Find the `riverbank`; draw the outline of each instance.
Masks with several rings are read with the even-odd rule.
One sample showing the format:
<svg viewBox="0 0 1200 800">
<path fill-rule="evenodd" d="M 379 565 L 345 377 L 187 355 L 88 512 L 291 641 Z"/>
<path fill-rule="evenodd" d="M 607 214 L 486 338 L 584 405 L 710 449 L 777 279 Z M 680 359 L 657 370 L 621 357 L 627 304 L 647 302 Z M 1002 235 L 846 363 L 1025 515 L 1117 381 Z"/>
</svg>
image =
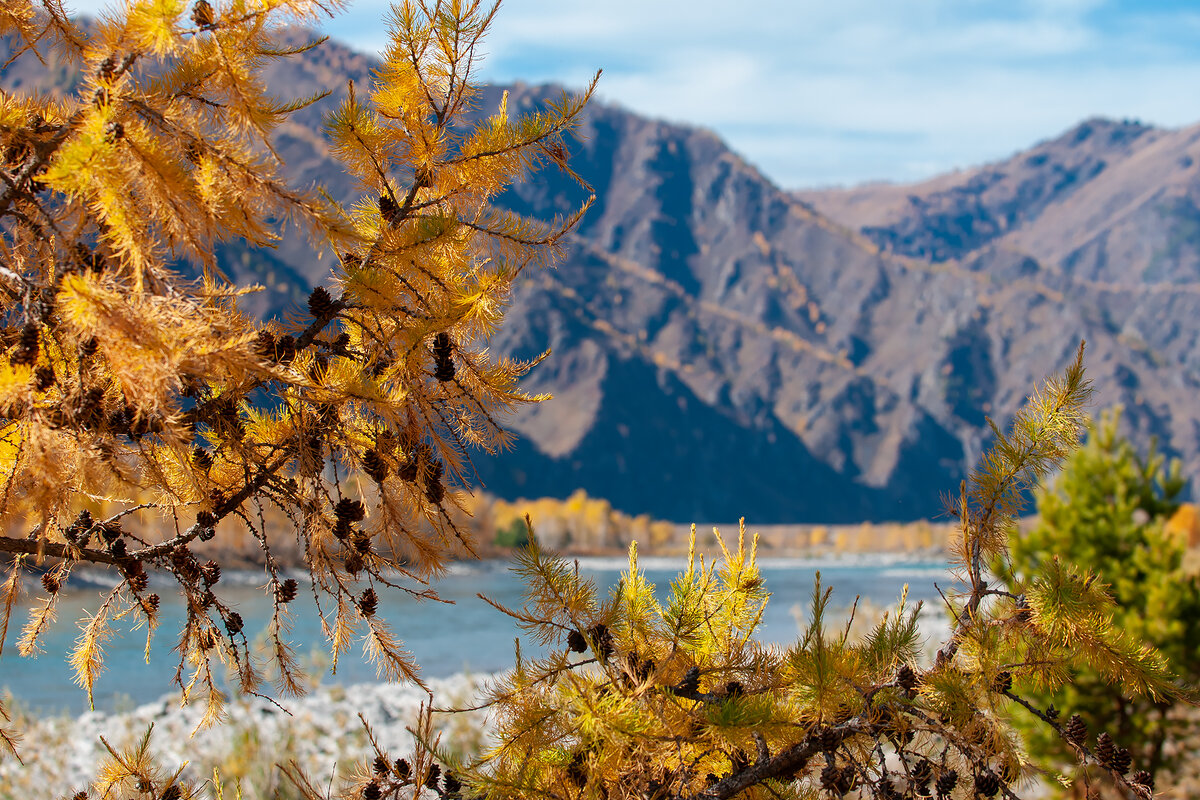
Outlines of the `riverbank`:
<svg viewBox="0 0 1200 800">
<path fill-rule="evenodd" d="M 203 715 L 202 703 L 180 708 L 175 694 L 124 712 L 97 712 L 43 718 L 16 710 L 11 727 L 22 733 L 20 748 L 25 765 L 10 757 L 0 760 L 0 797 L 69 797 L 85 787 L 106 753 L 101 736 L 119 751 L 133 745 L 153 726 L 150 749 L 159 764 L 171 771 L 185 763 L 185 778 L 210 781 L 215 767 L 221 776 L 226 798 L 236 796 L 234 788 L 240 781 L 243 800 L 277 797 L 284 780 L 273 765 L 294 760 L 322 786 L 333 776 L 346 776 L 357 762 L 373 757 L 360 714 L 381 746 L 396 756 L 407 756 L 414 747 L 408 730 L 430 697 L 414 684 L 362 684 L 320 687 L 307 696 L 275 703 L 256 697 L 237 698 L 228 703 L 228 720 L 190 736 Z M 483 711 L 435 715 L 435 724 L 442 732 L 442 744 L 460 752 L 477 751 L 484 745 L 488 724 Z M 479 696 L 488 676 L 461 675 L 427 681 L 437 703 L 445 708 L 468 705 Z"/>
</svg>

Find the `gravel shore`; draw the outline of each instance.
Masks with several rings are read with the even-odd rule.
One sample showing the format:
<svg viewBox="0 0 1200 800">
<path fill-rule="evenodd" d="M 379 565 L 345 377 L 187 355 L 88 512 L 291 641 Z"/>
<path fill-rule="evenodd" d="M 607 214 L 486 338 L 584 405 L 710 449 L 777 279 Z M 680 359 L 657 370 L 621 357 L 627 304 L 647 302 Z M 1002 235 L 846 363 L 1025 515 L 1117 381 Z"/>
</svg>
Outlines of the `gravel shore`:
<svg viewBox="0 0 1200 800">
<path fill-rule="evenodd" d="M 344 774 L 372 751 L 358 714 L 362 714 L 380 745 L 395 757 L 408 755 L 414 744 L 405 727 L 415 724 L 421 705 L 430 698 L 419 686 L 410 684 L 364 684 L 346 687 L 326 685 L 303 697 L 282 702 L 287 711 L 260 697 L 237 698 L 227 703 L 228 720 L 188 737 L 203 715 L 202 703 L 180 708 L 177 697 L 170 697 L 121 713 L 88 712 L 76 717 L 14 720 L 23 737 L 18 751 L 26 755 L 24 765 L 9 756 L 0 761 L 0 797 L 67 797 L 85 787 L 105 753 L 101 736 L 118 750 L 135 744 L 152 724 L 151 749 L 163 767 L 172 771 L 186 761 L 185 775 L 199 779 L 211 778 L 215 766 L 228 786 L 240 779 L 244 800 L 273 796 L 282 779 L 271 765 L 293 759 L 323 784 L 336 774 Z M 486 738 L 486 716 L 480 712 L 437 715 L 436 723 L 443 732 L 443 743 L 455 749 L 477 748 Z M 487 676 L 459 675 L 427 682 L 438 706 L 465 706 L 477 696 Z"/>
</svg>

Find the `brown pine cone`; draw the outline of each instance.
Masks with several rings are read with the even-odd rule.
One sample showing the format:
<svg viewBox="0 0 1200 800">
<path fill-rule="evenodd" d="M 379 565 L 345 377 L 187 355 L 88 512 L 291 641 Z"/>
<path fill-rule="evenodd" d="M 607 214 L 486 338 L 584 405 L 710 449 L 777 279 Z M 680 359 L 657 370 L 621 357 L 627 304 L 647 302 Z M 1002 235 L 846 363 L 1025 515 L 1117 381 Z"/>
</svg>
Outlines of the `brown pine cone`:
<svg viewBox="0 0 1200 800">
<path fill-rule="evenodd" d="M 337 311 L 337 305 L 327 289 L 321 286 L 318 286 L 312 290 L 309 296 L 307 305 L 311 315 L 316 318 L 322 318 L 330 316 Z"/>
<path fill-rule="evenodd" d="M 1086 724 L 1078 714 L 1074 714 L 1069 719 L 1064 728 L 1063 734 L 1067 740 L 1077 745 L 1082 745 L 1087 737 L 1087 728 Z"/>
<path fill-rule="evenodd" d="M 1142 786 L 1153 792 L 1155 785 L 1154 779 L 1148 771 L 1144 770 L 1136 770 L 1129 779 L 1131 783 Z"/>
<path fill-rule="evenodd" d="M 1124 775 L 1129 771 L 1132 761 L 1132 757 L 1130 752 L 1127 748 L 1121 747 L 1116 749 L 1113 759 L 1112 768 L 1122 775 Z"/>
<path fill-rule="evenodd" d="M 280 604 L 286 604 L 295 599 L 298 589 L 298 582 L 294 579 L 288 578 L 276 587 L 276 596 Z"/>
<path fill-rule="evenodd" d="M 975 776 L 975 790 L 977 794 L 990 798 L 995 796 L 1000 791 L 1000 780 L 991 770 L 985 769 Z"/>
<path fill-rule="evenodd" d="M 936 790 L 938 795 L 942 797 L 948 796 L 953 791 L 957 784 L 958 780 L 958 775 L 955 769 L 949 769 L 942 773 L 938 778 L 936 782 Z"/>
<path fill-rule="evenodd" d="M 203 30 L 211 29 L 214 25 L 214 13 L 211 4 L 205 0 L 198 0 L 194 5 L 191 17 L 192 21 Z"/>
<path fill-rule="evenodd" d="M 16 346 L 10 355 L 10 364 L 17 365 L 31 365 L 36 362 L 39 350 L 39 326 L 34 323 L 30 322 L 23 326 Z"/>
<path fill-rule="evenodd" d="M 606 625 L 598 623 L 588 629 L 587 634 L 592 643 L 594 651 L 601 660 L 606 660 L 612 653 L 614 649 L 612 634 Z"/>
<path fill-rule="evenodd" d="M 352 522 L 357 522 L 363 520 L 365 516 L 365 507 L 361 501 L 344 497 L 339 500 L 334 509 L 336 517 L 340 520 L 346 520 Z"/>
<path fill-rule="evenodd" d="M 897 685 L 906 691 L 910 691 L 916 688 L 917 682 L 917 675 L 910 665 L 904 663 L 899 669 L 897 673 L 896 680 Z"/>
<path fill-rule="evenodd" d="M 439 332 L 435 337 L 433 345 L 433 352 L 435 364 L 435 379 L 443 382 L 453 380 L 456 374 L 456 370 L 452 355 L 452 346 L 449 334 L 445 332 Z"/>
<path fill-rule="evenodd" d="M 386 478 L 389 472 L 389 465 L 376 450 L 372 449 L 364 452 L 362 462 L 364 472 L 377 483 L 382 483 Z"/>
<path fill-rule="evenodd" d="M 376 593 L 372 588 L 368 587 L 362 593 L 359 599 L 359 607 L 363 615 L 367 617 L 371 617 L 376 613 L 378 605 L 378 599 Z"/>
<path fill-rule="evenodd" d="M 1097 760 L 1103 767 L 1111 767 L 1115 754 L 1115 746 L 1112 737 L 1106 731 L 1100 733 L 1097 738 L 1096 747 L 1094 753 Z"/>
<path fill-rule="evenodd" d="M 841 794 L 838 788 L 841 775 L 841 770 L 832 763 L 827 763 L 820 773 L 820 780 L 822 789 L 831 793 Z"/>
</svg>

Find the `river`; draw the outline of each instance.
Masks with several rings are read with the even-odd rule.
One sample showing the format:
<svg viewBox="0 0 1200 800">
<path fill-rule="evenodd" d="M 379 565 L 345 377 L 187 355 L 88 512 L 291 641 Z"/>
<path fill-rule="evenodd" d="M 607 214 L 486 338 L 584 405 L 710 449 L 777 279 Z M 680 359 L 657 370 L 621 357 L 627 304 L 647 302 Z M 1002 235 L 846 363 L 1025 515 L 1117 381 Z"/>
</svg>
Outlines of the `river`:
<svg viewBox="0 0 1200 800">
<path fill-rule="evenodd" d="M 388 620 L 421 666 L 423 677 L 440 678 L 464 672 L 491 673 L 512 665 L 514 638 L 521 633 L 512 620 L 476 597 L 479 592 L 509 607 L 520 606 L 522 586 L 504 561 L 458 563 L 435 586 L 440 596 L 454 605 L 413 599 L 409 594 L 393 590 L 380 592 L 379 615 Z M 910 600 L 938 600 L 935 582 L 944 589 L 953 581 L 944 563 L 889 562 L 881 559 L 833 562 L 780 558 L 760 560 L 760 570 L 771 596 L 757 637 L 764 642 L 786 643 L 795 639 L 798 631 L 797 615 L 809 606 L 815 572 L 820 569 L 823 583 L 834 587 L 834 607 L 848 607 L 858 595 L 874 608 L 894 604 L 905 584 L 910 584 Z M 15 614 L 0 662 L 0 683 L 27 709 L 41 713 L 86 711 L 87 694 L 74 684 L 65 658 L 79 632 L 78 623 L 86 611 L 95 610 L 102 595 L 97 587 L 64 588 L 56 623 L 43 639 L 44 654 L 27 658 L 17 656 L 14 641 L 24 618 Z M 170 692 L 178 654 L 173 652 L 184 608 L 180 598 L 163 587 L 160 623 L 146 664 L 144 631 L 125 631 L 106 644 L 105 670 L 95 688 L 97 710 L 118 710 L 153 700 Z M 328 670 L 320 623 L 310 594 L 303 589 L 292 605 L 296 619 L 292 639 L 302 657 L 315 652 L 314 670 L 323 666 L 321 683 L 349 685 L 375 680 L 375 671 L 356 650 L 343 657 L 335 675 Z M 224 601 L 235 604 L 245 621 L 248 637 L 265 627 L 271 609 L 258 574 L 227 574 L 217 588 Z M 618 558 L 581 558 L 579 571 L 603 587 L 616 585 L 626 561 Z M 661 596 L 684 563 L 681 559 L 643 558 L 640 565 Z"/>
</svg>

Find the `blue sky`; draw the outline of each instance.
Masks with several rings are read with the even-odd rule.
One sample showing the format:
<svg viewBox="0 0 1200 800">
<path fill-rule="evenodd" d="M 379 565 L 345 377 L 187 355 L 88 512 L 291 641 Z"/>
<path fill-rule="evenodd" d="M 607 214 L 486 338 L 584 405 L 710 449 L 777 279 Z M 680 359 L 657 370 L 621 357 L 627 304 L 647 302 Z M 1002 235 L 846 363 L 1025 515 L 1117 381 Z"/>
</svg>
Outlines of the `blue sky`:
<svg viewBox="0 0 1200 800">
<path fill-rule="evenodd" d="M 755 0 L 745 4 L 714 0 L 505 0 L 487 44 L 484 78 L 582 85 L 596 68 L 604 68 L 600 96 L 651 116 L 710 127 L 778 184 L 791 188 L 880 180 L 909 181 L 1007 156 L 1091 116 L 1127 117 L 1170 127 L 1200 122 L 1200 2 L 1189 0 Z M 364 51 L 378 51 L 387 39 L 381 20 L 389 4 L 376 0 L 356 0 L 344 14 L 324 25 L 328 33 Z M 99 0 L 66 4 L 84 12 L 107 4 Z"/>
</svg>

